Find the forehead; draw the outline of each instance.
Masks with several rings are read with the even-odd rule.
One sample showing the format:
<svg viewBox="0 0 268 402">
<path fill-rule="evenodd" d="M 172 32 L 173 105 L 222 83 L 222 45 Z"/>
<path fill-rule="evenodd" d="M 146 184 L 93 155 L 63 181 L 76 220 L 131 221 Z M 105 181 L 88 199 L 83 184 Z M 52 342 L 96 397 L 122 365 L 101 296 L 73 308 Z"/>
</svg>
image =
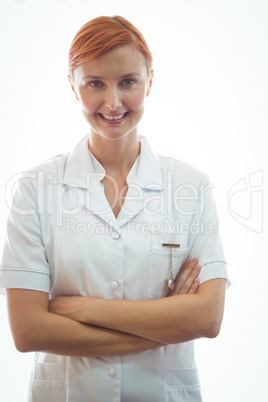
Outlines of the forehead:
<svg viewBox="0 0 268 402">
<path fill-rule="evenodd" d="M 116 47 L 106 52 L 99 57 L 93 60 L 83 63 L 77 67 L 74 71 L 74 77 L 80 79 L 88 75 L 103 77 L 122 76 L 127 74 L 134 73 L 146 76 L 147 72 L 147 67 L 146 60 L 143 54 L 132 44 L 127 44 Z"/>
</svg>

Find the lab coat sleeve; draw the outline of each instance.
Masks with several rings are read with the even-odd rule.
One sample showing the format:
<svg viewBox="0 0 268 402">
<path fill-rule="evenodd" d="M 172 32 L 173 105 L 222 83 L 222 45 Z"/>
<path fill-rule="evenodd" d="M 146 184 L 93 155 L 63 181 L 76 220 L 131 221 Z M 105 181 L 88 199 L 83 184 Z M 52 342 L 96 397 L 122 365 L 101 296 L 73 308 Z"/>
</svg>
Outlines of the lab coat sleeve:
<svg viewBox="0 0 268 402">
<path fill-rule="evenodd" d="M 18 181 L 16 190 L 14 194 L 7 225 L 7 234 L 0 269 L 0 287 L 3 293 L 3 288 L 17 288 L 37 290 L 49 293 L 50 289 L 50 271 L 42 238 L 40 220 L 40 211 L 38 207 L 38 182 L 34 173 L 29 173 L 27 177 L 22 177 Z M 40 190 L 43 191 L 42 185 Z"/>
<path fill-rule="evenodd" d="M 225 278 L 227 281 L 227 288 L 230 284 L 226 268 L 226 261 L 224 255 L 221 238 L 219 232 L 219 223 L 217 210 L 212 191 L 213 186 L 210 182 L 208 175 L 204 175 L 199 185 L 197 203 L 192 219 L 190 227 L 189 244 L 189 259 L 198 258 L 201 269 L 199 277 L 200 284 L 211 279 L 220 278 Z"/>
</svg>

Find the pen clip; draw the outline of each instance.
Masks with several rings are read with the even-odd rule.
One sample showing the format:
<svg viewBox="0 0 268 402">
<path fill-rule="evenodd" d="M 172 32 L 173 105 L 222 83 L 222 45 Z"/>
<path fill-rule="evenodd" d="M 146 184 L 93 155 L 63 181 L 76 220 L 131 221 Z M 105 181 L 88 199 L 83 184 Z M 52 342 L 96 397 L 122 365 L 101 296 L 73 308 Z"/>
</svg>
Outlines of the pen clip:
<svg viewBox="0 0 268 402">
<path fill-rule="evenodd" d="M 180 248 L 180 244 L 175 243 L 166 242 L 161 244 L 163 245 L 161 246 L 168 248 L 169 248 L 169 272 L 168 287 L 170 291 L 172 291 L 174 287 L 175 281 L 173 277 L 173 273 L 172 256 L 172 248 Z"/>
<path fill-rule="evenodd" d="M 164 247 L 175 248 L 180 248 L 180 244 L 175 243 L 171 243 L 165 242 L 166 243 L 162 243 L 163 248 Z"/>
</svg>

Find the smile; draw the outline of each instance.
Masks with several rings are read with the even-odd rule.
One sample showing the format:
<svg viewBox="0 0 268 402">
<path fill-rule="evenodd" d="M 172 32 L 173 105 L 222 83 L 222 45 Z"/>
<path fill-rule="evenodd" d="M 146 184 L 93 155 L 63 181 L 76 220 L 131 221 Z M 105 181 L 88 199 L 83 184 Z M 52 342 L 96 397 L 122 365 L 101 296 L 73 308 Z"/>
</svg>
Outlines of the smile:
<svg viewBox="0 0 268 402">
<path fill-rule="evenodd" d="M 99 113 L 99 114 L 102 118 L 106 120 L 113 121 L 119 120 L 123 118 L 127 115 L 128 112 L 126 112 L 121 114 L 115 115 L 110 115 Z"/>
</svg>

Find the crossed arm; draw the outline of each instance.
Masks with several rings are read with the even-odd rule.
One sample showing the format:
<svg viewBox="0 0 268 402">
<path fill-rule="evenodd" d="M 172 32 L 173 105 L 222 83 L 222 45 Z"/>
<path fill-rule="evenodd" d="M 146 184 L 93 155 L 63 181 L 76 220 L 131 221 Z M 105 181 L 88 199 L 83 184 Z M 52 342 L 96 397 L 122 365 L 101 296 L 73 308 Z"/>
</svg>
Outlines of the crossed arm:
<svg viewBox="0 0 268 402">
<path fill-rule="evenodd" d="M 47 293 L 29 290 L 17 289 L 8 289 L 7 294 L 9 315 L 11 328 L 16 347 L 20 352 L 38 351 L 73 356 L 94 356 L 128 354 L 159 347 L 166 344 L 183 342 L 202 337 L 215 337 L 219 332 L 223 314 L 225 289 L 225 279 L 216 279 L 208 281 L 199 286 L 197 277 L 200 269 L 196 259 L 185 263 L 176 279 L 174 289 L 167 298 L 162 299 L 141 301 L 112 300 L 82 297 L 60 297 L 50 301 Z"/>
</svg>

